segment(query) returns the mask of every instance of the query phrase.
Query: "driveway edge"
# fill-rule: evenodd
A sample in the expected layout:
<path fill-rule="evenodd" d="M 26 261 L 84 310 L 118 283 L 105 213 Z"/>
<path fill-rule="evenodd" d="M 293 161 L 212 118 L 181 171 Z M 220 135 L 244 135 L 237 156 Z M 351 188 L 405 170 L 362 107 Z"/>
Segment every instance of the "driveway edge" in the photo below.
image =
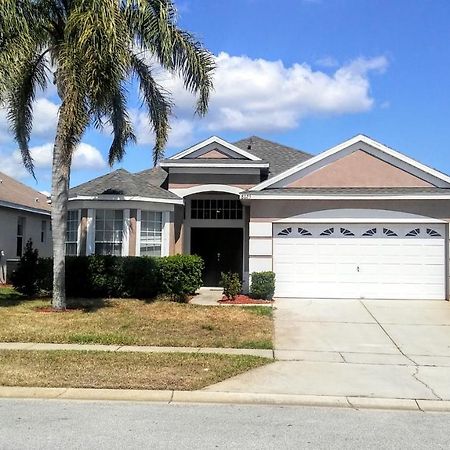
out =
<path fill-rule="evenodd" d="M 78 388 L 12 387 L 0 386 L 0 398 L 45 399 L 79 400 L 90 401 L 116 401 L 139 402 L 151 402 L 173 404 L 195 403 L 257 405 L 298 406 L 335 407 L 360 410 L 359 409 L 403 410 L 427 412 L 450 412 L 450 401 L 359 397 L 329 396 L 272 394 L 195 391 L 145 390 L 100 389 Z"/>

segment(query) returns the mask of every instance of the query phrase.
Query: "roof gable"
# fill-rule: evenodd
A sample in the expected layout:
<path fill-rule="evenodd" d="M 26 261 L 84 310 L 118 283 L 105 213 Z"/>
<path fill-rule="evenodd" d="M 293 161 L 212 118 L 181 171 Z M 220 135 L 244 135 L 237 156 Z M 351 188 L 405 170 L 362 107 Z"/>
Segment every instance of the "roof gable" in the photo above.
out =
<path fill-rule="evenodd" d="M 367 187 L 371 188 L 386 187 L 432 187 L 434 185 L 418 177 L 372 155 L 362 150 L 357 150 L 296 180 L 285 186 L 289 188 L 308 187 L 329 187 L 333 188 L 340 187 L 344 188 L 351 187 Z"/>
<path fill-rule="evenodd" d="M 434 186 L 444 188 L 450 187 L 450 177 L 436 170 L 422 164 L 364 135 L 359 135 L 285 171 L 274 177 L 261 183 L 249 190 L 259 191 L 269 188 L 284 188 L 295 185 L 303 186 L 299 180 L 353 153 L 360 151 L 355 159 L 366 159 L 365 153 L 375 158 L 366 160 L 381 173 L 369 183 L 376 184 L 391 177 L 396 179 L 394 187 L 427 186 Z M 367 187 L 367 183 L 360 186 L 355 186 L 357 174 L 351 174 L 349 187 Z M 349 161 L 337 165 L 342 171 L 344 167 Z M 388 166 L 392 166 L 397 171 L 387 170 Z M 412 179 L 421 180 L 427 184 L 412 184 L 421 182 Z M 404 182 L 407 186 L 398 186 Z M 375 187 L 387 187 L 385 185 Z"/>
<path fill-rule="evenodd" d="M 190 160 L 199 158 L 212 159 L 234 159 L 256 161 L 262 160 L 248 151 L 242 149 L 216 136 L 213 136 L 169 158 L 168 160 L 175 160 L 188 159 Z"/>

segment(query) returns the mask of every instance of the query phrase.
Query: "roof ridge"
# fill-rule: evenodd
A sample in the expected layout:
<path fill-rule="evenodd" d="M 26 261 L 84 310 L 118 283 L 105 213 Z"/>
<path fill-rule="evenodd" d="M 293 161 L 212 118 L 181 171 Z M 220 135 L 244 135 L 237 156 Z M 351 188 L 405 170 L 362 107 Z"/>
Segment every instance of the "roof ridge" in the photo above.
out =
<path fill-rule="evenodd" d="M 289 149 L 309 156 L 313 156 L 313 155 L 300 149 L 278 142 L 255 135 L 250 135 L 252 136 L 245 137 L 239 140 L 234 142 L 233 144 L 244 141 L 257 138 L 258 140 L 268 142 L 268 143 L 283 147 L 286 149 Z"/>

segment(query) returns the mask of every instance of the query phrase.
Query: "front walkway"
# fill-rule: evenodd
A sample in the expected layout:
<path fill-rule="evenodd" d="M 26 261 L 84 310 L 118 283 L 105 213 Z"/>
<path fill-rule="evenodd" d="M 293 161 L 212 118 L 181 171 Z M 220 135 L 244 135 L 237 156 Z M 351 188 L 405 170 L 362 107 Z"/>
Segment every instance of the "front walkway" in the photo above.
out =
<path fill-rule="evenodd" d="M 213 353 L 217 354 L 236 355 L 249 355 L 269 358 L 273 358 L 273 350 L 257 349 L 216 348 L 192 347 L 172 347 L 150 346 L 109 345 L 93 344 L 65 344 L 43 343 L 0 343 L 0 350 L 22 350 L 45 351 L 63 350 L 80 351 L 97 351 L 120 352 L 166 353 L 190 353 L 209 354 Z"/>
<path fill-rule="evenodd" d="M 295 299 L 278 299 L 275 305 L 275 357 L 279 360 L 271 365 L 253 370 L 204 389 L 209 391 L 331 396 L 442 400 L 450 398 L 450 304 L 446 302 L 420 301 L 303 300 Z"/>

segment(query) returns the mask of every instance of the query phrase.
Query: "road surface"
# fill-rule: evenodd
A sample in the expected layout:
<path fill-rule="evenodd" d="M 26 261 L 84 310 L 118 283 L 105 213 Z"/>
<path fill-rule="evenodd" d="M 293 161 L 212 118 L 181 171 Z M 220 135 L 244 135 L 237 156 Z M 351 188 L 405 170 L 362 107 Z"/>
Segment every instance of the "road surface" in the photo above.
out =
<path fill-rule="evenodd" d="M 139 448 L 160 449 L 314 449 L 369 449 L 450 448 L 450 414 L 413 412 L 335 409 L 328 408 L 259 406 L 223 405 L 164 405 L 139 403 L 0 399 L 0 449 L 135 449 Z"/>

